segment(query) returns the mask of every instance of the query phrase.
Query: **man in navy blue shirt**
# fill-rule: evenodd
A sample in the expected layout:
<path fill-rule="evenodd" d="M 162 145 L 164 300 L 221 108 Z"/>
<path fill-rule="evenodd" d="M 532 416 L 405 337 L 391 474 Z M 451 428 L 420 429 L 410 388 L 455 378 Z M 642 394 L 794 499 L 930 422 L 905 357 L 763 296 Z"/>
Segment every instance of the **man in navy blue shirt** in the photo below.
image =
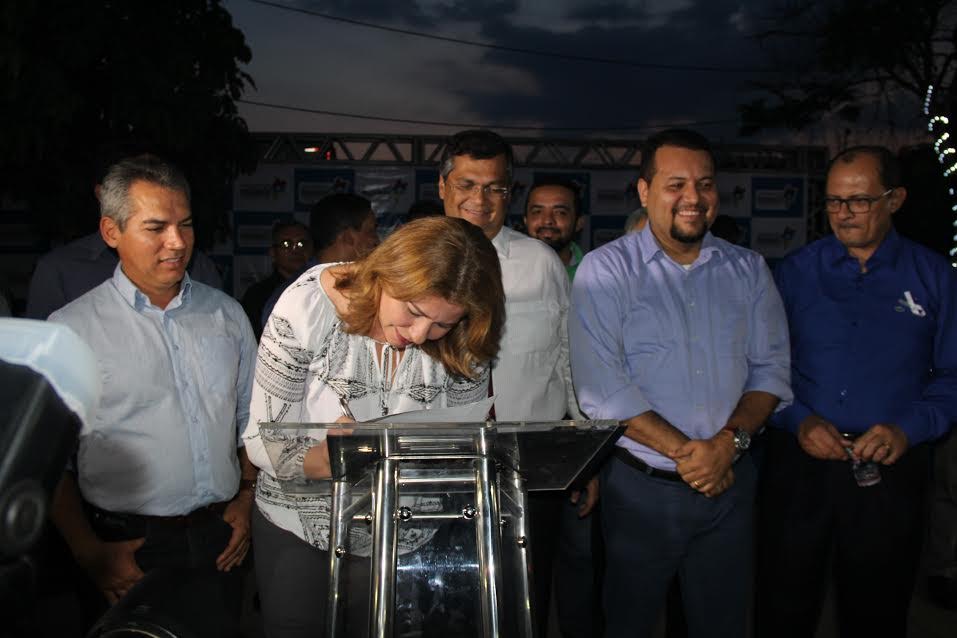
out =
<path fill-rule="evenodd" d="M 782 261 L 775 276 L 789 317 L 794 403 L 774 416 L 769 432 L 766 462 L 759 500 L 757 611 L 757 636 L 813 636 L 828 583 L 828 565 L 832 566 L 841 636 L 905 636 L 908 609 L 917 570 L 924 521 L 923 508 L 929 459 L 928 443 L 946 433 L 957 412 L 957 275 L 944 258 L 896 234 L 890 219 L 906 198 L 896 157 L 882 147 L 855 147 L 838 154 L 828 170 L 825 204 L 833 234 L 804 248 Z M 853 468 L 870 462 L 878 466 L 880 483 L 874 483 Z"/>

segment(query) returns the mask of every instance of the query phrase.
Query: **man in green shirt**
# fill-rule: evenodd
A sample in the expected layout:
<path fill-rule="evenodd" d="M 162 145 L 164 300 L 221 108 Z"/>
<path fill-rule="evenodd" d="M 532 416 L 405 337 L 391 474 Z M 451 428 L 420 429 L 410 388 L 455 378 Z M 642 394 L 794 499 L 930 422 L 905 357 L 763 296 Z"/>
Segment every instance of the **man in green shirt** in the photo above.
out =
<path fill-rule="evenodd" d="M 529 191 L 526 201 L 524 219 L 528 235 L 544 242 L 554 249 L 566 267 L 570 279 L 572 279 L 584 253 L 573 239 L 582 228 L 584 220 L 581 214 L 581 206 L 579 190 L 574 183 L 558 178 L 547 178 L 535 182 Z"/>

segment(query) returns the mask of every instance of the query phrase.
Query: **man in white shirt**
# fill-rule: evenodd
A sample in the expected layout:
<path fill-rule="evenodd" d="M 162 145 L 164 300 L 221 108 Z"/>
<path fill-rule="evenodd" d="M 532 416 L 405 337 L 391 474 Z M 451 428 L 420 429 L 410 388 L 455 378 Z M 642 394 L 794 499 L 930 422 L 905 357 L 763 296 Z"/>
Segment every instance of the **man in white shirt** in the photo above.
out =
<path fill-rule="evenodd" d="M 481 228 L 494 245 L 500 259 L 506 302 L 506 325 L 499 355 L 492 374 L 496 418 L 501 421 L 555 421 L 570 416 L 581 419 L 571 382 L 566 323 L 569 301 L 569 281 L 564 265 L 553 249 L 542 242 L 505 226 L 512 179 L 513 154 L 507 142 L 495 133 L 484 130 L 466 130 L 451 136 L 443 152 L 438 188 L 447 216 L 465 219 Z M 545 626 L 551 578 L 551 559 L 554 554 L 555 533 L 549 533 L 557 527 L 562 495 L 556 492 L 555 498 L 534 500 L 531 505 L 531 549 L 535 566 L 536 612 L 539 627 Z"/>

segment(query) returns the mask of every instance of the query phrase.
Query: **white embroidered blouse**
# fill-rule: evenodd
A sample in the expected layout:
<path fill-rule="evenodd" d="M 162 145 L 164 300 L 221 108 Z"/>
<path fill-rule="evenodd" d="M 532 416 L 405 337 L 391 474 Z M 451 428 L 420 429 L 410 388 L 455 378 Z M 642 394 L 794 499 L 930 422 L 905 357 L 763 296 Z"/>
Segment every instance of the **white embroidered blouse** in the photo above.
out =
<path fill-rule="evenodd" d="M 375 339 L 345 333 L 334 306 L 320 282 L 320 273 L 331 264 L 322 264 L 307 271 L 283 293 L 266 323 L 258 352 L 248 425 L 243 434 L 249 459 L 261 469 L 256 491 L 256 504 L 267 519 L 324 551 L 328 549 L 331 503 L 329 498 L 284 493 L 277 478 L 302 477 L 302 460 L 308 445 L 284 452 L 282 465 L 274 467 L 259 436 L 260 421 L 329 423 L 341 416 L 340 397 L 347 400 L 357 422 L 406 411 L 468 404 L 488 396 L 488 374 L 485 370 L 475 381 L 449 375 L 441 363 L 414 346 L 406 347 L 397 364 L 392 365 L 399 353 L 387 344 L 381 344 L 381 356 L 377 355 Z M 400 528 L 399 551 L 409 551 L 427 542 L 432 532 L 404 526 Z M 368 555 L 372 543 L 366 529 L 353 526 L 349 535 L 350 554 Z M 418 502 L 417 509 L 429 509 L 428 503 Z M 309 443 L 318 446 L 324 435 Z"/>

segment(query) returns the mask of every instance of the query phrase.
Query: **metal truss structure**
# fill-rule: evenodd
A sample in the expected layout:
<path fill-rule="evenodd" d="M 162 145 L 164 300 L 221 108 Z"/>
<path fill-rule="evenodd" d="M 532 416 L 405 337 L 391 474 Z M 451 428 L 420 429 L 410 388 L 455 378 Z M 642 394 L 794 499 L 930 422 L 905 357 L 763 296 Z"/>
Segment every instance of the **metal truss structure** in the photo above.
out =
<path fill-rule="evenodd" d="M 260 161 L 264 163 L 305 163 L 351 165 L 429 166 L 439 163 L 447 137 L 436 136 L 320 133 L 255 133 L 254 137 L 260 150 Z M 602 170 L 638 169 L 641 159 L 641 140 L 611 139 L 589 139 L 507 138 L 513 148 L 516 165 L 534 168 Z M 720 146 L 716 148 L 720 171 L 763 171 L 823 174 L 826 168 L 828 152 L 825 147 L 799 147 L 744 145 Z"/>

